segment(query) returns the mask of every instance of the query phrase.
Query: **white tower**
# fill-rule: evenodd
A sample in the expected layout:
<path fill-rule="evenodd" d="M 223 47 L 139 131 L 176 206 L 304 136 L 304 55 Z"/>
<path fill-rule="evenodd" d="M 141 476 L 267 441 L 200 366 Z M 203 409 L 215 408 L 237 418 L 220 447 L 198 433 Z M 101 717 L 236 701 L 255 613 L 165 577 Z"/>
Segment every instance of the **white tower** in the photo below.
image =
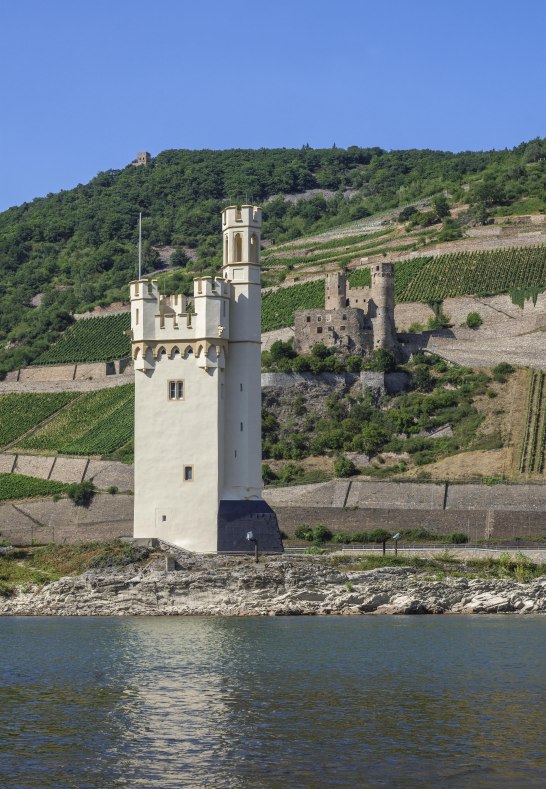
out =
<path fill-rule="evenodd" d="M 160 297 L 156 282 L 140 280 L 131 283 L 132 352 L 135 368 L 135 537 L 155 537 L 198 552 L 233 551 L 254 551 L 254 544 L 246 538 L 250 531 L 263 551 L 283 551 L 275 514 L 261 498 L 261 450 L 260 333 L 261 302 L 259 256 L 261 212 L 254 206 L 229 207 L 222 212 L 224 254 L 223 277 L 195 279 L 193 299 L 182 296 Z"/>

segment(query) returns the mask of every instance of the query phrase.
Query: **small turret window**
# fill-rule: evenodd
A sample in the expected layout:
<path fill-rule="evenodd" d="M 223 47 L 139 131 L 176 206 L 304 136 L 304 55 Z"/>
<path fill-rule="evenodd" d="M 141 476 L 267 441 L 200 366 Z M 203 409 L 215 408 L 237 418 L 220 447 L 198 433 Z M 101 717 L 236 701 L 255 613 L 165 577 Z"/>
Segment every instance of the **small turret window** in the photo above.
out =
<path fill-rule="evenodd" d="M 194 477 L 193 470 L 193 466 L 191 465 L 185 465 L 184 468 L 183 475 L 184 481 L 193 481 Z"/>
<path fill-rule="evenodd" d="M 235 262 L 242 262 L 242 238 L 241 234 L 237 233 L 234 237 L 235 254 L 234 257 Z"/>

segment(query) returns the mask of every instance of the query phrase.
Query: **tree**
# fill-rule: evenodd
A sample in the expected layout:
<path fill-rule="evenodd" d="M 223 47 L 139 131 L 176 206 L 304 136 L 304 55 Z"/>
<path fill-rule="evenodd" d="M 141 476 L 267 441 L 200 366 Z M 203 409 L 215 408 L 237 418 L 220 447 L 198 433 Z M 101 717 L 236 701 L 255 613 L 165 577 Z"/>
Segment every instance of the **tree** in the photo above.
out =
<path fill-rule="evenodd" d="M 357 469 L 355 465 L 352 460 L 341 455 L 336 458 L 334 462 L 334 475 L 337 477 L 347 477 L 352 476 L 357 473 Z"/>
<path fill-rule="evenodd" d="M 379 372 L 393 372 L 396 368 L 396 360 L 393 353 L 385 349 L 380 348 L 374 350 L 370 358 L 370 360 L 367 366 L 369 370 Z"/>
<path fill-rule="evenodd" d="M 448 202 L 444 194 L 438 194 L 433 198 L 432 203 L 432 210 L 439 221 L 450 215 L 450 211 Z"/>

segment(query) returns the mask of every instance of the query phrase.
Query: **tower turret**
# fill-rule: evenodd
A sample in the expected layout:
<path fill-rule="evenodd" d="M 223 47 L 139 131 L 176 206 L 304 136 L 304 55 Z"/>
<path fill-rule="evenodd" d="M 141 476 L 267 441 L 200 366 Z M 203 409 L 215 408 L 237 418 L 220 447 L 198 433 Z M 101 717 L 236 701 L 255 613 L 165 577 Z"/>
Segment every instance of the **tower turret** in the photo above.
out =
<path fill-rule="evenodd" d="M 383 348 L 394 352 L 398 347 L 394 319 L 394 265 L 389 262 L 380 262 L 372 266 L 372 272 L 371 301 L 370 308 L 374 307 L 374 313 L 371 317 L 374 331 L 374 348 Z"/>
<path fill-rule="evenodd" d="M 346 277 L 344 272 L 339 271 L 335 272 L 330 272 L 326 274 L 325 291 L 325 309 L 330 310 L 343 309 L 346 305 Z"/>

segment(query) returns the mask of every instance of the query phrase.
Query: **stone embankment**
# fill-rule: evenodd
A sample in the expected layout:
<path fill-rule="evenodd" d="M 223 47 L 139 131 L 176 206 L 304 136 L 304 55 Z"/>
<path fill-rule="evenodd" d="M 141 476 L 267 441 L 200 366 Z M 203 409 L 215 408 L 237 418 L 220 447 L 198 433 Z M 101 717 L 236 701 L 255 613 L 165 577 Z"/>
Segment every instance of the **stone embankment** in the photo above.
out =
<path fill-rule="evenodd" d="M 164 557 L 155 560 L 143 570 L 127 569 L 117 572 L 88 573 L 77 577 L 67 577 L 41 588 L 36 587 L 8 598 L 0 598 L 0 615 L 61 615 L 65 616 L 180 615 L 219 616 L 408 614 L 546 613 L 546 576 L 524 584 L 509 580 L 490 580 L 466 578 L 443 578 L 439 580 L 409 567 L 387 567 L 364 571 L 341 571 L 314 557 L 291 559 L 284 557 L 257 564 L 248 559 L 218 557 L 211 559 L 189 556 L 178 560 L 176 571 L 166 571 Z"/>

